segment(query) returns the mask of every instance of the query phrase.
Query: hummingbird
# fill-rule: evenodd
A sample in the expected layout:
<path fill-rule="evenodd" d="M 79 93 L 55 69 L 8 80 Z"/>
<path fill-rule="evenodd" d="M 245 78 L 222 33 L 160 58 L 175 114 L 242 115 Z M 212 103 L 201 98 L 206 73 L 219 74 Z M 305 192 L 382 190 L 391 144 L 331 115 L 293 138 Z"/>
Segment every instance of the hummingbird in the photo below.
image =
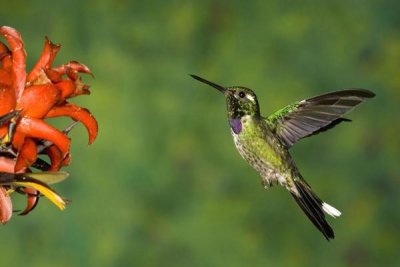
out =
<path fill-rule="evenodd" d="M 314 135 L 332 128 L 342 122 L 351 120 L 342 117 L 367 98 L 371 98 L 376 95 L 369 90 L 356 88 L 340 90 L 316 96 L 293 103 L 264 118 L 260 113 L 260 109 L 256 94 L 249 88 L 238 86 L 224 87 L 195 75 L 189 76 L 216 89 L 224 95 L 226 100 L 228 120 L 234 143 L 239 153 L 261 176 L 261 184 L 266 189 L 271 187 L 275 184 L 279 184 L 288 190 L 296 202 L 309 219 L 328 241 L 334 238 L 334 232 L 325 217 L 325 213 L 334 218 L 341 216 L 341 212 L 337 209 L 323 201 L 316 195 L 301 174 L 289 152 L 290 148 L 300 139 Z"/>

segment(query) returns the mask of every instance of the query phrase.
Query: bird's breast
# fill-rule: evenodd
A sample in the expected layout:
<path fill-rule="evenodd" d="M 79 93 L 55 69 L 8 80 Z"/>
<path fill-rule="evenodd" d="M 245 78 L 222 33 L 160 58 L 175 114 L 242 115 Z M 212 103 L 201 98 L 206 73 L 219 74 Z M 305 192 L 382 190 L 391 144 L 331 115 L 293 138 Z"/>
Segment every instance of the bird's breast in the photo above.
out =
<path fill-rule="evenodd" d="M 254 119 L 249 116 L 245 117 L 242 117 L 240 121 L 240 131 L 231 126 L 239 122 L 230 122 L 231 128 L 231 133 L 235 145 L 240 155 L 255 169 L 264 177 L 269 177 L 276 181 L 279 175 L 280 176 L 282 164 L 282 158 L 278 150 L 277 152 L 273 142 L 274 141 L 269 140 L 268 134 L 262 126 L 257 123 Z"/>

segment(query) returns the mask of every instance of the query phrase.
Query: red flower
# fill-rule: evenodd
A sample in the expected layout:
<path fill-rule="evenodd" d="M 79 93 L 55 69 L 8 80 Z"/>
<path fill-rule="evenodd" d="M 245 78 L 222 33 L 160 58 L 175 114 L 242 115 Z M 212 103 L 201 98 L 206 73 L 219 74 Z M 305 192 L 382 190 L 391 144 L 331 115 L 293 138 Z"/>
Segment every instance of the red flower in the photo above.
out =
<path fill-rule="evenodd" d="M 61 167 L 69 164 L 70 158 L 70 140 L 67 135 L 67 131 L 60 131 L 44 120 L 48 118 L 66 116 L 76 121 L 83 123 L 89 133 L 89 145 L 96 139 L 98 129 L 97 122 L 88 110 L 68 102 L 70 98 L 80 95 L 90 93 L 89 86 L 83 83 L 80 77 L 80 73 L 91 74 L 90 68 L 82 64 L 74 61 L 56 67 L 52 66 L 54 59 L 61 46 L 53 44 L 46 38 L 42 54 L 33 68 L 28 74 L 25 69 L 26 54 L 20 34 L 14 29 L 3 25 L 0 29 L 0 33 L 7 41 L 9 48 L 0 40 L 0 172 L 9 173 L 29 173 L 32 166 L 41 170 L 52 171 L 58 171 Z M 36 201 L 38 193 L 29 186 L 0 185 L 0 220 L 8 220 L 4 214 L 8 193 L 11 189 L 22 187 L 25 193 Z M 38 158 L 38 152 L 48 156 L 50 164 Z M 32 208 L 22 213 L 27 214 Z"/>

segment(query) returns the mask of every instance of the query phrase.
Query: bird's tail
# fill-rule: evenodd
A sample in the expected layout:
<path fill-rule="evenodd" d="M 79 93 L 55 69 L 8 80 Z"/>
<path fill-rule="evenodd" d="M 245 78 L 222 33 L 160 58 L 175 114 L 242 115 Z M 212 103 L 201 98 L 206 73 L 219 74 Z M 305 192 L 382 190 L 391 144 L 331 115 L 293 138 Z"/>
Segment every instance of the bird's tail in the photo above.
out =
<path fill-rule="evenodd" d="M 334 233 L 332 229 L 326 220 L 324 212 L 329 215 L 335 218 L 341 215 L 341 212 L 335 208 L 324 202 L 313 192 L 308 184 L 304 180 L 300 179 L 297 179 L 294 181 L 295 187 L 290 191 L 293 197 L 306 215 L 325 237 L 328 240 L 334 238 Z"/>

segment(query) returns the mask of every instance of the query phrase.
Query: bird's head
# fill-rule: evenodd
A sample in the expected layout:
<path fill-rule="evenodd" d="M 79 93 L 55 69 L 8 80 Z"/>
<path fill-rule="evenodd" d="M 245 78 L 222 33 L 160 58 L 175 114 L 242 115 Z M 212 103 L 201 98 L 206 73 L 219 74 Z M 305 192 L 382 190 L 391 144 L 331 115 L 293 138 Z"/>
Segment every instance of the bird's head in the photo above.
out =
<path fill-rule="evenodd" d="M 204 79 L 200 77 L 195 75 L 190 76 L 199 81 L 207 84 L 213 87 L 219 91 L 225 96 L 227 104 L 228 118 L 240 118 L 247 115 L 254 116 L 260 116 L 260 112 L 257 97 L 253 91 L 248 88 L 239 86 L 225 87 L 219 85 Z"/>

